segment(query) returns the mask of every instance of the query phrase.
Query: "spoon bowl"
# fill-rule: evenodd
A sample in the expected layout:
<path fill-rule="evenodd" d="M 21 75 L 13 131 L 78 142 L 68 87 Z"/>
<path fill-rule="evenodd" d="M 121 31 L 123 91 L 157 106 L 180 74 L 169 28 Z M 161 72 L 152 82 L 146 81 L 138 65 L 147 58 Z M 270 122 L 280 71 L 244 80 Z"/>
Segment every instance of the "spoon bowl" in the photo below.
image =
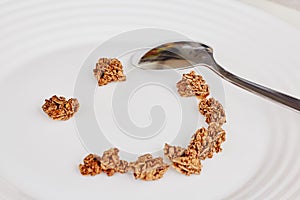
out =
<path fill-rule="evenodd" d="M 180 41 L 178 42 L 165 43 L 150 50 L 140 58 L 139 63 L 139 67 L 146 70 L 151 69 L 159 70 L 168 69 L 182 69 L 191 68 L 197 66 L 203 66 L 209 68 L 221 77 L 231 83 L 248 91 L 268 99 L 286 106 L 300 112 L 300 99 L 296 98 L 272 89 L 247 80 L 236 75 L 226 70 L 220 65 L 215 61 L 213 54 L 213 49 L 207 45 L 202 43 L 191 41 Z M 160 67 L 153 67 L 158 66 Z"/>

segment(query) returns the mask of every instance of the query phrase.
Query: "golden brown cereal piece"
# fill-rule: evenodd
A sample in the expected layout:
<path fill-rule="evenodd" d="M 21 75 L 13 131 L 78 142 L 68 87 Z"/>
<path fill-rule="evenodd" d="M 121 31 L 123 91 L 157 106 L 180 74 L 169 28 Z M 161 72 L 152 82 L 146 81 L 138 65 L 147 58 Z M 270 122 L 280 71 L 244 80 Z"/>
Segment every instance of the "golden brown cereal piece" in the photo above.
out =
<path fill-rule="evenodd" d="M 205 145 L 204 140 L 205 138 L 208 134 L 207 130 L 204 128 L 200 128 L 202 129 L 198 129 L 195 134 L 191 137 L 191 140 L 189 145 L 185 153 L 185 156 L 187 156 L 199 158 L 200 155 L 204 145 Z"/>
<path fill-rule="evenodd" d="M 129 171 L 130 167 L 128 162 L 123 160 L 121 160 L 120 161 L 118 153 L 120 151 L 116 148 L 112 148 L 104 152 L 102 157 L 100 157 L 94 154 L 89 154 L 84 160 L 84 164 L 80 164 L 79 167 L 80 171 L 82 175 L 92 175 L 92 176 L 102 173 L 100 172 L 105 172 L 108 176 L 112 176 L 113 175 L 117 172 L 121 173 L 125 173 Z"/>
<path fill-rule="evenodd" d="M 225 131 L 216 123 L 211 123 L 206 131 L 205 127 L 198 130 L 197 130 L 195 134 L 193 135 L 190 143 L 185 154 L 185 155 L 192 156 L 198 155 L 196 156 L 203 160 L 207 158 L 212 158 L 212 157 L 214 153 L 218 153 L 222 150 L 221 145 L 225 140 Z"/>
<path fill-rule="evenodd" d="M 200 99 L 206 98 L 209 94 L 209 88 L 205 81 L 202 77 L 201 75 L 196 75 L 194 71 L 192 71 L 188 74 L 183 74 L 182 78 L 177 84 L 178 92 L 181 96 L 186 97 L 195 96 L 199 98 Z"/>
<path fill-rule="evenodd" d="M 200 157 L 203 160 L 207 158 L 212 158 L 214 153 L 218 153 L 222 151 L 221 145 L 225 140 L 226 133 L 221 127 L 218 123 L 210 123 L 208 129 L 207 133 L 206 135 L 202 137 L 202 141 L 203 145 L 201 150 Z"/>
<path fill-rule="evenodd" d="M 188 147 L 182 156 L 172 159 L 173 167 L 179 172 L 186 175 L 196 174 L 200 174 L 202 166 L 200 160 L 200 155 L 202 148 L 202 143 L 201 136 L 207 134 L 207 130 L 204 128 L 200 128 L 192 137 L 190 143 Z"/>
<path fill-rule="evenodd" d="M 200 174 L 202 166 L 199 158 L 186 156 L 181 156 L 183 157 L 179 157 L 175 158 L 172 160 L 173 164 L 172 166 L 180 173 L 185 174 L 183 175 L 188 175 L 188 176 L 192 174 Z"/>
<path fill-rule="evenodd" d="M 90 154 L 84 158 L 84 163 L 79 165 L 80 173 L 83 175 L 89 175 L 94 176 L 101 173 L 102 170 L 100 165 L 99 156 L 98 156 L 94 154 Z"/>
<path fill-rule="evenodd" d="M 204 127 L 196 131 L 192 138 L 189 146 L 186 151 L 185 155 L 189 155 L 193 156 L 197 154 L 198 157 L 202 160 L 206 159 L 207 158 L 212 158 L 213 154 L 222 151 L 221 145 L 225 140 L 225 131 L 216 123 L 211 123 L 208 128 L 208 130 L 207 131 Z"/>
<path fill-rule="evenodd" d="M 121 160 L 119 158 L 119 154 L 118 156 L 119 150 L 116 148 L 111 148 L 103 153 L 102 157 L 100 158 L 100 162 L 103 173 L 104 171 L 108 176 L 112 176 L 112 175 L 117 172 L 122 173 L 127 173 L 130 168 L 129 169 L 129 164 L 127 161 Z"/>
<path fill-rule="evenodd" d="M 126 76 L 123 73 L 123 67 L 121 63 L 118 59 L 114 58 L 100 58 L 97 63 L 95 69 L 93 70 L 94 74 L 98 82 L 98 85 L 101 86 L 108 84 L 109 82 L 120 81 L 124 81 L 126 80 Z"/>
<path fill-rule="evenodd" d="M 78 100 L 74 98 L 70 98 L 69 100 L 66 100 L 66 98 L 61 96 L 61 97 L 54 95 L 48 100 L 49 99 L 45 99 L 45 102 L 42 107 L 43 111 L 50 117 L 55 120 L 67 120 L 71 118 L 79 109 L 79 104 Z"/>
<path fill-rule="evenodd" d="M 222 124 L 226 123 L 226 117 L 225 112 L 222 105 L 216 100 L 214 98 L 211 98 L 207 99 L 201 99 L 198 106 L 200 113 L 206 117 L 206 121 L 208 124 L 214 122 L 218 123 L 220 125 L 224 125 Z"/>
<path fill-rule="evenodd" d="M 178 146 L 172 146 L 168 144 L 165 144 L 164 149 L 164 154 L 171 160 L 172 160 L 177 157 L 179 157 L 183 155 L 185 153 L 186 149 L 183 148 Z"/>
<path fill-rule="evenodd" d="M 165 144 L 165 153 L 172 162 L 172 166 L 179 172 L 186 175 L 199 174 L 201 171 L 202 166 L 200 160 L 203 160 L 207 158 L 212 158 L 213 154 L 222 151 L 221 145 L 225 140 L 225 131 L 220 127 L 218 123 L 211 123 L 208 128 L 209 129 L 202 128 L 196 131 L 196 132 L 192 137 L 188 148 L 184 150 L 183 148 L 179 147 L 173 147 L 169 145 Z M 179 149 L 184 152 L 182 155 L 178 156 L 175 149 Z"/>
<path fill-rule="evenodd" d="M 130 165 L 134 173 L 134 177 L 137 179 L 145 180 L 147 181 L 152 180 L 156 180 L 162 178 L 165 172 L 168 170 L 169 166 L 162 161 L 164 160 L 160 157 L 156 158 L 153 158 L 151 154 L 145 154 L 145 155 L 138 157 L 138 160 L 134 162 L 130 163 Z"/>

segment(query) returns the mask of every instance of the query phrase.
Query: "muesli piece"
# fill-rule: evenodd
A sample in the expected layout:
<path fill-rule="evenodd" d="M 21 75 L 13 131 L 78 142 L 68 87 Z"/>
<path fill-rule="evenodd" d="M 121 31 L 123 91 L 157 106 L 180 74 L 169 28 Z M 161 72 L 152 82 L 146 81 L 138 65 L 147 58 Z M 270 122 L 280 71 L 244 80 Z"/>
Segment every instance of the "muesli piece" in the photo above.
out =
<path fill-rule="evenodd" d="M 213 98 L 208 98 L 210 99 L 201 99 L 198 106 L 200 113 L 206 117 L 206 121 L 208 124 L 214 122 L 219 124 L 220 126 L 226 123 L 226 117 L 225 112 L 221 103 Z"/>
<path fill-rule="evenodd" d="M 199 98 L 200 99 L 206 98 L 209 94 L 209 88 L 205 81 L 201 75 L 196 75 L 195 71 L 191 71 L 191 72 L 187 74 L 183 74 L 182 78 L 176 85 L 178 89 L 178 92 L 181 96 L 186 97 L 195 96 Z"/>
<path fill-rule="evenodd" d="M 93 71 L 96 78 L 98 82 L 98 85 L 101 86 L 108 84 L 110 82 L 121 81 L 125 81 L 126 79 L 126 77 L 123 72 L 123 67 L 121 63 L 118 59 L 114 58 L 100 58 L 97 63 L 95 68 Z"/>
<path fill-rule="evenodd" d="M 90 154 L 84 158 L 83 163 L 84 164 L 80 164 L 79 167 L 80 173 L 83 175 L 89 175 L 94 176 L 101 173 L 102 171 L 99 159 L 100 157 L 94 154 Z"/>
<path fill-rule="evenodd" d="M 103 153 L 102 157 L 100 158 L 100 162 L 103 173 L 104 171 L 108 176 L 112 176 L 112 175 L 117 172 L 121 173 L 125 173 L 129 171 L 129 164 L 127 161 L 121 160 L 120 161 L 119 154 L 118 156 L 119 150 L 116 148 L 111 148 Z"/>
<path fill-rule="evenodd" d="M 164 173 L 168 170 L 169 167 L 170 166 L 165 163 L 164 163 L 162 158 L 161 157 L 153 158 L 151 154 L 146 154 L 139 157 L 138 157 L 137 161 L 130 163 L 130 165 L 134 173 L 133 173 L 135 178 L 147 181 L 153 180 L 157 180 L 163 177 Z"/>
<path fill-rule="evenodd" d="M 71 98 L 68 100 L 66 100 L 66 98 L 61 96 L 59 97 L 55 95 L 49 99 L 45 99 L 45 102 L 42 107 L 43 111 L 50 117 L 54 120 L 62 120 L 64 121 L 70 119 L 79 109 L 79 103 L 77 99 L 75 98 Z"/>

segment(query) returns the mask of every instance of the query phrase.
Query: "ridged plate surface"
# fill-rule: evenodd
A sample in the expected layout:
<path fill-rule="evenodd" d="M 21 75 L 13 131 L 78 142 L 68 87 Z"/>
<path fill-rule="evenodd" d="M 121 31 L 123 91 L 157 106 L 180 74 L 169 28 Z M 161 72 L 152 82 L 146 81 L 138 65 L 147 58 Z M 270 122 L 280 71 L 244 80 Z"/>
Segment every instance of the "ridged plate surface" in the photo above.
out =
<path fill-rule="evenodd" d="M 228 136 L 222 153 L 205 162 L 201 175 L 188 177 L 177 174 L 174 170 L 170 170 L 162 180 L 155 182 L 147 182 L 135 181 L 131 176 L 119 175 L 109 178 L 103 175 L 95 177 L 82 177 L 79 173 L 77 167 L 87 152 L 78 136 L 74 120 L 60 123 L 49 120 L 40 109 L 43 99 L 49 97 L 53 94 L 73 95 L 76 79 L 84 61 L 92 50 L 102 42 L 120 33 L 136 29 L 149 27 L 172 30 L 212 46 L 215 50 L 216 60 L 229 70 L 248 79 L 290 94 L 300 97 L 300 77 L 299 72 L 300 32 L 283 22 L 261 11 L 232 0 L 224 1 L 184 0 L 155 0 L 147 1 L 129 0 L 125 1 L 117 0 L 104 1 L 100 0 L 79 0 L 65 1 L 53 0 L 33 1 L 2 0 L 0 4 L 0 89 L 1 93 L 0 104 L 0 198 L 7 199 L 129 199 L 231 199 L 300 199 L 300 133 L 300 118 L 299 114 L 251 94 L 224 82 L 224 86 L 228 121 L 226 128 Z M 85 112 L 83 105 L 80 112 Z"/>

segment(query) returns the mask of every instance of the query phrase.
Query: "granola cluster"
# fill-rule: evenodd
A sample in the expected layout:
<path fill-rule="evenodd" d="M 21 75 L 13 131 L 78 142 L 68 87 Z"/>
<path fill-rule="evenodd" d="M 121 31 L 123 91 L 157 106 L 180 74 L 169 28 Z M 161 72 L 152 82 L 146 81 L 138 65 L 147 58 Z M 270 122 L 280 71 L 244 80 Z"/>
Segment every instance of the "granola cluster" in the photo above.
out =
<path fill-rule="evenodd" d="M 206 117 L 206 122 L 209 124 L 215 122 L 213 123 L 218 123 L 220 126 L 224 124 L 226 121 L 226 117 L 225 112 L 222 105 L 216 100 L 214 98 L 210 98 L 208 99 L 201 99 L 199 103 L 199 109 L 200 113 Z"/>
<path fill-rule="evenodd" d="M 126 77 L 123 72 L 123 67 L 121 63 L 118 59 L 114 58 L 100 58 L 97 63 L 95 68 L 93 71 L 96 78 L 98 82 L 98 85 L 101 86 L 108 84 L 109 82 L 120 81 L 125 81 L 126 79 Z"/>
<path fill-rule="evenodd" d="M 101 173 L 102 171 L 100 160 L 100 157 L 94 154 L 90 154 L 84 158 L 83 162 L 84 163 L 79 165 L 79 168 L 82 175 L 89 175 L 94 176 Z"/>
<path fill-rule="evenodd" d="M 103 153 L 102 157 L 98 156 L 94 154 L 90 154 L 84 158 L 83 163 L 79 165 L 79 169 L 82 175 L 89 175 L 94 176 L 103 172 L 107 174 L 107 176 L 113 176 L 116 172 L 121 173 L 125 173 L 133 171 L 134 178 L 148 181 L 151 180 L 156 180 L 162 178 L 165 172 L 168 170 L 169 166 L 162 161 L 164 160 L 160 157 L 154 159 L 151 154 L 146 154 L 142 156 L 138 157 L 137 161 L 129 163 L 124 160 L 120 160 L 119 155 L 118 156 L 119 150 L 116 148 L 111 148 Z"/>
<path fill-rule="evenodd" d="M 120 160 L 118 155 L 119 151 L 117 148 L 111 148 L 103 153 L 102 157 L 99 156 L 94 154 L 90 154 L 84 158 L 83 162 L 85 163 L 79 165 L 79 169 L 82 175 L 89 175 L 94 176 L 103 172 L 110 176 L 114 175 L 117 172 L 121 173 L 125 173 L 129 171 L 130 167 L 128 162 L 123 160 Z"/>
<path fill-rule="evenodd" d="M 61 96 L 61 97 L 54 95 L 48 100 L 49 99 L 45 99 L 45 102 L 42 107 L 43 111 L 50 117 L 55 120 L 67 120 L 71 118 L 78 110 L 79 108 L 79 104 L 78 100 L 74 98 L 70 98 L 69 100 L 66 100 L 66 98 Z"/>
<path fill-rule="evenodd" d="M 201 76 L 197 75 L 196 76 L 194 70 L 188 74 L 184 74 L 182 80 L 177 83 L 178 91 L 181 96 L 196 96 L 200 99 L 199 106 L 199 110 L 201 114 L 205 116 L 208 128 L 200 128 L 192 137 L 189 145 L 186 149 L 178 146 L 172 146 L 168 144 L 165 144 L 164 153 L 169 159 L 172 163 L 172 166 L 179 172 L 186 175 L 196 174 L 200 174 L 202 166 L 201 164 L 201 160 L 205 160 L 207 158 L 212 158 L 214 153 L 218 153 L 222 151 L 221 145 L 225 140 L 226 133 L 221 126 L 226 123 L 226 119 L 225 112 L 222 105 L 218 101 L 213 98 L 206 98 L 209 94 L 208 86 L 205 83 Z M 192 87 L 197 86 L 199 87 Z"/>
<path fill-rule="evenodd" d="M 182 78 L 177 84 L 178 92 L 181 96 L 186 97 L 195 96 L 199 98 L 200 99 L 206 98 L 209 94 L 209 88 L 205 81 L 201 75 L 196 75 L 195 71 L 191 71 L 191 72 L 187 74 L 183 74 Z"/>
<path fill-rule="evenodd" d="M 147 180 L 145 181 L 152 180 L 156 180 L 162 178 L 165 172 L 168 170 L 169 166 L 162 161 L 164 160 L 160 157 L 156 158 L 153 158 L 151 154 L 145 154 L 145 155 L 138 157 L 137 161 L 130 164 L 133 171 L 134 176 L 136 179 Z"/>
<path fill-rule="evenodd" d="M 129 171 L 129 165 L 127 161 L 121 160 L 119 158 L 119 154 L 118 156 L 119 150 L 116 148 L 111 148 L 103 153 L 102 157 L 100 159 L 101 167 L 103 172 L 105 172 L 108 176 L 112 176 L 113 174 L 117 172 L 121 173 L 125 173 Z"/>
<path fill-rule="evenodd" d="M 202 166 L 200 160 L 200 156 L 202 149 L 202 136 L 207 134 L 207 130 L 204 128 L 200 128 L 192 137 L 189 146 L 185 150 L 182 155 L 177 156 L 173 156 L 171 160 L 173 164 L 173 167 L 179 172 L 186 175 L 196 174 L 200 174 Z M 173 148 L 166 144 L 164 148 Z M 167 152 L 167 150 L 166 149 L 163 151 Z"/>

